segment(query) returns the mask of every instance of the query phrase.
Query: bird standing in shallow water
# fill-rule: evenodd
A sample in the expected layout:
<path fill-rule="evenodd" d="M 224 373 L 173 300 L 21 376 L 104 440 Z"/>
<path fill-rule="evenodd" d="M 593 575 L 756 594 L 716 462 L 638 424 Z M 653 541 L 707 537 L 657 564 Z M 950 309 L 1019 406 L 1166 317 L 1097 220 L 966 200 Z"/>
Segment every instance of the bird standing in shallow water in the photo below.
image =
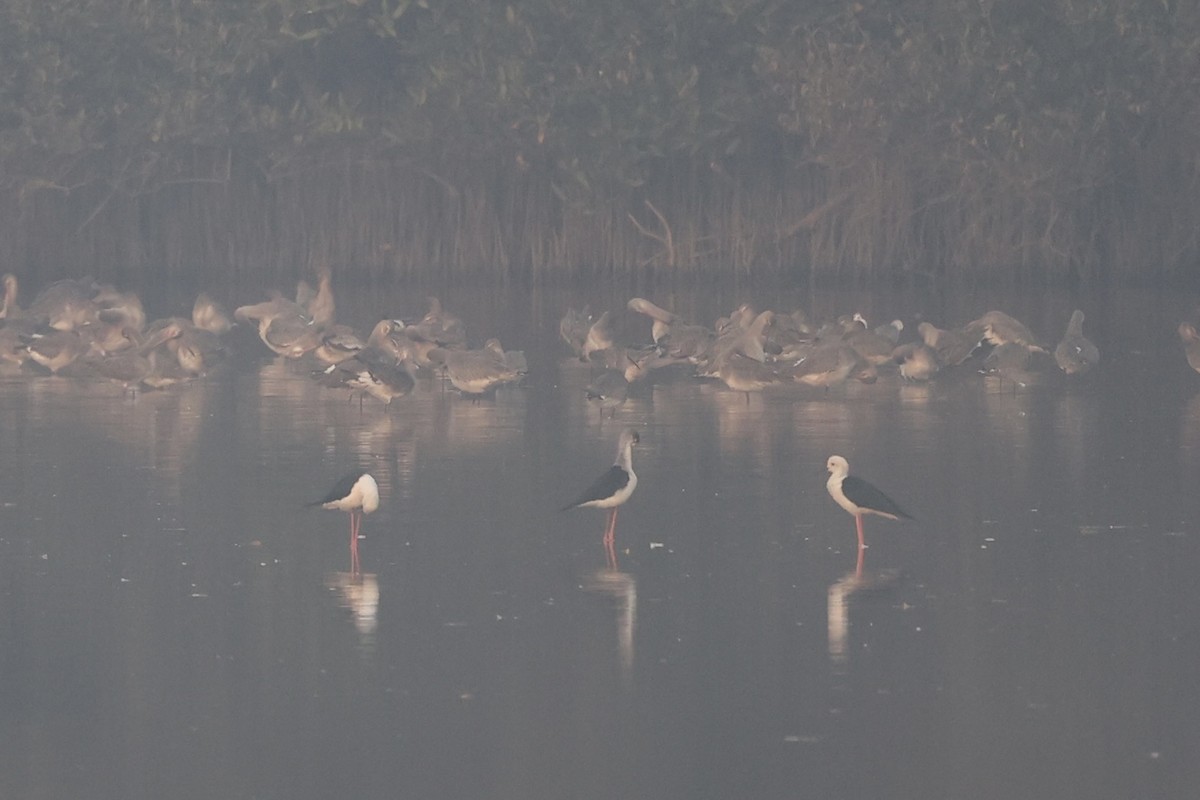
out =
<path fill-rule="evenodd" d="M 351 573 L 356 576 L 360 574 L 360 567 L 357 543 L 363 515 L 372 513 L 379 508 L 380 500 L 378 485 L 373 476 L 366 472 L 353 472 L 339 481 L 323 499 L 309 504 L 309 506 L 319 506 L 325 509 L 347 511 L 350 515 L 350 539 Z"/>
<path fill-rule="evenodd" d="M 588 401 L 598 407 L 600 411 L 600 420 L 603 421 L 605 409 L 610 410 L 611 417 L 615 418 L 617 408 L 625 403 L 629 389 L 629 383 L 622 371 L 614 369 L 606 369 L 597 376 L 585 389 L 585 395 Z"/>
<path fill-rule="evenodd" d="M 1192 324 L 1185 321 L 1181 323 L 1178 328 L 1178 332 L 1184 347 L 1186 357 L 1189 364 L 1195 371 L 1200 372 L 1200 335 Z"/>
<path fill-rule="evenodd" d="M 0 318 L 13 319 L 20 317 L 23 313 L 18 304 L 18 280 L 15 275 L 10 273 L 4 275 L 0 280 L 4 291 L 2 303 L 0 303 Z"/>
<path fill-rule="evenodd" d="M 499 385 L 520 380 L 522 372 L 510 364 L 506 353 L 498 340 L 493 338 L 488 340 L 482 350 L 456 350 L 442 349 L 431 351 L 430 356 L 435 362 L 444 365 L 447 376 L 453 386 L 465 395 L 471 396 L 475 399 Z"/>
<path fill-rule="evenodd" d="M 640 441 L 638 433 L 632 429 L 626 429 L 619 437 L 617 455 L 614 465 L 601 476 L 572 502 L 562 507 L 563 511 L 580 507 L 604 508 L 610 510 L 608 523 L 603 538 L 609 568 L 617 569 L 615 551 L 615 524 L 619 507 L 629 499 L 637 485 L 638 479 L 633 470 L 631 460 L 632 446 Z"/>
<path fill-rule="evenodd" d="M 835 502 L 855 518 L 858 539 L 859 555 L 857 572 L 861 575 L 862 565 L 862 554 L 866 546 L 864 538 L 862 518 L 864 514 L 873 514 L 895 520 L 913 518 L 899 507 L 899 505 L 875 486 L 864 480 L 849 474 L 848 460 L 835 454 L 828 459 L 827 468 L 830 474 L 826 484 L 827 490 Z"/>
<path fill-rule="evenodd" d="M 1071 317 L 1064 337 L 1057 346 L 1054 352 L 1056 363 L 1067 375 L 1080 375 L 1090 370 L 1100 359 L 1099 350 L 1091 341 L 1084 337 L 1082 330 L 1085 314 L 1080 310 L 1075 310 Z"/>
<path fill-rule="evenodd" d="M 966 329 L 973 336 L 978 335 L 983 339 L 995 346 L 999 346 L 1008 343 L 1021 345 L 1032 351 L 1045 352 L 1038 346 L 1034 336 L 1027 326 L 1004 312 L 994 310 L 986 313 L 978 319 L 968 324 Z"/>
<path fill-rule="evenodd" d="M 583 356 L 583 349 L 592 321 L 588 306 L 586 304 L 582 311 L 577 311 L 573 308 L 568 308 L 560 323 L 560 334 L 562 338 L 581 361 L 586 360 Z"/>
<path fill-rule="evenodd" d="M 918 331 L 926 345 L 934 350 L 942 366 L 951 367 L 959 365 L 968 359 L 979 345 L 982 337 L 982 330 L 969 331 L 960 329 L 942 330 L 928 322 L 921 322 L 918 326 Z"/>
<path fill-rule="evenodd" d="M 935 350 L 924 343 L 913 342 L 897 347 L 893 352 L 893 360 L 898 364 L 901 377 L 908 381 L 928 381 L 939 371 L 940 365 Z"/>

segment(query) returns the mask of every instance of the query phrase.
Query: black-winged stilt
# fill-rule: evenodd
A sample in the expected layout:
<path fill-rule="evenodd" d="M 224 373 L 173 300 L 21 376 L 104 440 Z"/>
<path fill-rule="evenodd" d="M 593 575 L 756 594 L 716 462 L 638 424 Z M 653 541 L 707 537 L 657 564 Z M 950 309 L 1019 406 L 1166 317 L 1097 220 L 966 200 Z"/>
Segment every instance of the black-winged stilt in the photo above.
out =
<path fill-rule="evenodd" d="M 864 538 L 862 518 L 864 514 L 873 514 L 893 520 L 913 518 L 899 507 L 899 505 L 875 486 L 864 480 L 849 474 L 849 464 L 843 456 L 835 455 L 828 458 L 827 467 L 830 474 L 826 484 L 827 490 L 835 502 L 855 518 L 860 556 L 860 571 L 862 550 L 866 547 Z"/>
<path fill-rule="evenodd" d="M 356 575 L 360 573 L 360 568 L 357 543 L 363 515 L 372 513 L 378 509 L 380 502 L 378 485 L 372 475 L 366 472 L 356 471 L 341 479 L 323 499 L 307 504 L 311 506 L 319 506 L 325 509 L 347 511 L 350 515 L 350 538 L 351 572 Z"/>
<path fill-rule="evenodd" d="M 609 518 L 603 539 L 610 567 L 616 568 L 614 543 L 615 525 L 619 507 L 628 500 L 637 486 L 638 480 L 631 463 L 632 446 L 640 441 L 637 431 L 627 428 L 620 435 L 615 463 L 572 502 L 562 507 L 563 511 L 580 507 L 585 507 L 609 509 Z"/>

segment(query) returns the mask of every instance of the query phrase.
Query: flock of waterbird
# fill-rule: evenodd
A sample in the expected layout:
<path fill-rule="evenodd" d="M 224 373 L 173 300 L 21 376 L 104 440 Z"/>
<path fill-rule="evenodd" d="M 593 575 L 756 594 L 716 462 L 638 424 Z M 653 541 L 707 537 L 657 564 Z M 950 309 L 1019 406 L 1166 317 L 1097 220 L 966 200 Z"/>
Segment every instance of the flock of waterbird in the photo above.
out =
<path fill-rule="evenodd" d="M 227 358 L 226 337 L 237 321 L 254 327 L 263 344 L 282 358 L 312 360 L 314 378 L 323 386 L 341 388 L 388 404 L 409 394 L 422 374 L 440 374 L 463 394 L 476 398 L 504 384 L 519 382 L 528 370 L 523 352 L 506 350 L 493 338 L 480 349 L 468 349 L 465 324 L 431 297 L 428 312 L 420 320 L 382 319 L 365 338 L 336 320 L 331 270 L 321 269 L 315 288 L 301 280 L 293 300 L 276 291 L 266 301 L 237 307 L 231 319 L 206 293 L 196 298 L 191 319 L 172 317 L 148 323 L 139 296 L 90 279 L 62 280 L 45 287 L 27 307 L 20 306 L 17 278 L 5 274 L 0 312 L 0 363 L 10 370 L 107 379 L 129 390 L 165 388 L 204 376 Z M 1061 340 L 1052 351 L 1042 347 L 1027 326 L 1002 311 L 990 311 L 958 328 L 941 329 L 924 320 L 917 326 L 918 340 L 901 343 L 904 322 L 897 320 L 872 328 L 860 313 L 813 325 L 801 310 L 785 314 L 741 306 L 711 327 L 692 323 L 644 298 L 631 298 L 626 307 L 650 321 L 650 342 L 622 345 L 615 340 L 615 314 L 567 309 L 559 333 L 575 355 L 595 370 L 585 397 L 614 418 L 633 386 L 660 368 L 675 367 L 747 394 L 790 383 L 830 389 L 851 380 L 872 382 L 892 370 L 902 381 L 928 382 L 941 371 L 974 362 L 978 369 L 1019 385 L 1031 374 L 1056 367 L 1068 376 L 1084 375 L 1100 361 L 1099 349 L 1083 334 L 1084 313 L 1074 310 Z M 591 507 L 609 510 L 603 541 L 610 567 L 617 567 L 614 545 L 617 512 L 638 486 L 631 455 L 639 433 L 629 428 L 619 435 L 616 463 L 566 508 Z M 833 500 L 855 518 L 860 556 L 864 548 L 863 515 L 909 520 L 910 516 L 880 490 L 850 473 L 845 457 L 829 457 L 827 489 Z M 380 507 L 379 489 L 372 475 L 359 471 L 347 476 L 314 505 L 350 512 L 351 571 L 359 571 L 358 542 L 362 517 Z M 1192 322 L 1177 327 L 1189 365 L 1200 373 L 1200 336 Z"/>
<path fill-rule="evenodd" d="M 378 398 L 386 404 L 411 392 L 421 371 L 439 372 L 463 394 L 479 396 L 502 384 L 520 380 L 528 368 L 520 351 L 506 352 L 494 338 L 477 350 L 467 350 L 465 328 L 459 318 L 443 310 L 437 298 L 430 298 L 430 310 L 419 320 L 381 319 L 364 340 L 350 327 L 336 322 L 331 270 L 319 270 L 316 289 L 301 280 L 294 300 L 274 291 L 266 301 L 237 307 L 232 317 L 203 292 L 194 303 L 191 320 L 176 316 L 148 323 L 140 297 L 88 278 L 62 280 L 45 287 L 27 308 L 20 305 L 17 279 L 10 274 L 3 277 L 4 298 L 0 313 L 0 362 L 9 370 L 48 371 L 53 375 L 109 379 L 130 390 L 163 389 L 205 376 L 225 362 L 228 352 L 226 337 L 237 322 L 253 326 L 264 345 L 282 358 L 312 360 L 314 378 L 322 385 Z"/>
<path fill-rule="evenodd" d="M 17 279 L 10 274 L 3 276 L 3 304 L 0 308 L 0 364 L 10 371 L 28 368 L 32 374 L 40 370 L 54 375 L 95 377 L 114 381 L 129 390 L 139 387 L 162 388 L 202 375 L 224 356 L 222 336 L 230 330 L 231 322 L 212 299 L 201 293 L 194 305 L 192 319 L 168 318 L 148 323 L 139 295 L 89 280 L 62 280 L 45 287 L 26 309 L 19 304 Z"/>
<path fill-rule="evenodd" d="M 1027 326 L 1002 311 L 991 311 L 959 328 L 941 329 L 926 320 L 918 325 L 919 340 L 900 343 L 905 324 L 899 319 L 871 328 L 860 312 L 814 326 L 801 310 L 784 314 L 743 305 L 710 327 L 693 324 L 645 299 L 632 298 L 627 308 L 650 319 L 652 343 L 624 346 L 614 341 L 614 315 L 608 311 L 595 318 L 585 310 L 568 309 L 560 324 L 560 334 L 580 359 L 591 363 L 601 370 L 587 390 L 588 398 L 610 413 L 624 402 L 630 386 L 660 367 L 687 364 L 696 377 L 718 379 L 731 389 L 747 393 L 793 384 L 832 388 L 851 380 L 872 383 L 891 368 L 904 381 L 921 382 L 932 380 L 941 370 L 976 360 L 980 371 L 1020 382 L 1054 364 L 1068 375 L 1083 375 L 1099 362 L 1099 349 L 1083 335 L 1084 312 L 1074 311 L 1063 338 L 1052 352 L 1040 346 Z M 1189 340 L 1181 325 L 1180 335 Z"/>
<path fill-rule="evenodd" d="M 503 384 L 518 382 L 527 372 L 527 362 L 522 351 L 505 351 L 497 339 L 488 339 L 481 349 L 467 349 L 467 332 L 461 318 L 444 310 L 437 298 L 429 298 L 429 311 L 419 320 L 410 323 L 400 319 L 381 319 L 364 341 L 351 327 L 334 322 L 335 304 L 329 269 L 320 271 L 315 291 L 302 281 L 293 301 L 276 292 L 266 301 L 236 308 L 235 319 L 254 324 L 263 343 L 276 354 L 295 359 L 312 357 L 320 366 L 313 374 L 322 386 L 342 388 L 377 398 L 387 404 L 412 392 L 419 374 L 439 372 L 461 393 L 477 398 Z"/>

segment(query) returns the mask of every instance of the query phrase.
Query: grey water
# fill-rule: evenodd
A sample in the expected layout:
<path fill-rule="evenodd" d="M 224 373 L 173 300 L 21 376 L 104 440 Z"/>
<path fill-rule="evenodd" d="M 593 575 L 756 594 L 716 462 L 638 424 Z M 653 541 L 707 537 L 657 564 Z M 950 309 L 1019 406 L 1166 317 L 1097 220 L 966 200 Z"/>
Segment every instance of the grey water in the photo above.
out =
<path fill-rule="evenodd" d="M 1028 387 L 1003 384 L 965 368 L 908 386 L 893 375 L 828 391 L 798 387 L 745 395 L 673 370 L 657 374 L 607 420 L 583 400 L 590 369 L 569 357 L 556 326 L 567 305 L 617 309 L 623 338 L 648 341 L 645 320 L 619 311 L 628 297 L 613 290 L 444 292 L 443 305 L 463 317 L 474 345 L 493 335 L 528 355 L 526 380 L 475 403 L 428 380 L 390 408 L 316 386 L 301 364 L 277 360 L 245 329 L 227 369 L 185 387 L 130 396 L 115 385 L 31 374 L 0 377 L 0 797 L 7 798 L 890 798 L 1176 798 L 1200 787 L 1200 376 L 1188 368 L 1174 331 L 1189 299 L 1140 291 L 1088 296 L 697 290 L 650 298 L 708 324 L 743 300 L 785 311 L 800 305 L 819 317 L 863 309 L 871 318 L 957 324 L 994 307 L 1019 316 L 1052 346 L 1076 303 L 1089 313 L 1085 330 L 1103 351 L 1099 368 L 1076 382 L 1050 372 Z M 641 483 L 617 520 L 618 570 L 605 569 L 603 511 L 557 511 L 610 464 L 623 427 L 640 431 L 633 462 Z M 867 518 L 864 576 L 857 578 L 854 523 L 825 493 L 825 460 L 835 452 L 904 506 L 915 522 Z M 381 485 L 383 505 L 362 524 L 362 577 L 349 576 L 347 515 L 307 507 L 352 468 L 369 468 Z M 343 290 L 338 315 L 363 330 L 380 317 L 420 314 L 424 298 L 415 292 Z M 180 313 L 185 299 L 166 299 L 155 313 Z"/>

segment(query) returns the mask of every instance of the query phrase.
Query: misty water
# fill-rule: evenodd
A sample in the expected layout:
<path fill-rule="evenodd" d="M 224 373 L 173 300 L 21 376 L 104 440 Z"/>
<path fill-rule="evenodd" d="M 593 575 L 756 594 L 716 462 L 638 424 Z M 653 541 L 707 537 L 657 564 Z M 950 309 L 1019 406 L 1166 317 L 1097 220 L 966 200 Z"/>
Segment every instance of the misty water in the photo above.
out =
<path fill-rule="evenodd" d="M 234 332 L 234 360 L 210 378 L 171 390 L 126 396 L 117 385 L 29 374 L 0 378 L 0 797 L 9 798 L 832 798 L 1166 798 L 1190 796 L 1200 784 L 1200 613 L 1200 376 L 1188 368 L 1174 330 L 1190 299 L 1141 291 L 1091 296 L 704 290 L 646 295 L 708 325 L 740 302 L 825 317 L 860 309 L 872 320 L 959 324 L 993 307 L 1014 313 L 1052 346 L 1078 304 L 1104 360 L 1077 382 L 1052 373 L 1021 388 L 961 368 L 918 386 L 891 376 L 830 391 L 797 387 L 746 395 L 671 370 L 638 387 L 610 421 L 583 399 L 590 368 L 570 358 L 556 330 L 566 306 L 622 309 L 629 291 L 443 291 L 443 304 L 464 318 L 473 346 L 494 335 L 530 361 L 526 380 L 475 403 L 426 380 L 390 408 L 315 385 L 303 365 L 274 358 L 248 329 Z M 606 570 L 601 510 L 557 511 L 612 462 L 617 435 L 628 425 L 641 434 L 633 459 L 641 483 L 616 523 L 618 570 Z M 909 524 L 867 517 L 864 576 L 857 580 L 854 523 L 825 493 L 825 460 L 837 452 L 917 518 Z M 361 580 L 348 576 L 347 514 L 304 507 L 356 466 L 378 478 L 384 503 L 363 525 Z M 363 331 L 382 316 L 420 316 L 424 293 L 342 289 L 338 316 Z M 646 319 L 620 312 L 622 338 L 648 341 Z M 191 301 L 181 293 L 149 303 L 151 314 L 184 313 Z"/>

